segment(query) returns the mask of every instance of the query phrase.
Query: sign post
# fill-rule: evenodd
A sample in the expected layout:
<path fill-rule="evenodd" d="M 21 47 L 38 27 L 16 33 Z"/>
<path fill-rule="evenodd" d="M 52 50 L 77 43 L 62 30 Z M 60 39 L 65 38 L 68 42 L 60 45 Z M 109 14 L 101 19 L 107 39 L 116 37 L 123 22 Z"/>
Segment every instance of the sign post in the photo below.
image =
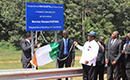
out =
<path fill-rule="evenodd" d="M 34 49 L 34 44 L 33 35 L 33 31 L 31 31 L 31 56 L 33 59 Z M 33 67 L 32 66 L 32 68 L 33 68 Z"/>

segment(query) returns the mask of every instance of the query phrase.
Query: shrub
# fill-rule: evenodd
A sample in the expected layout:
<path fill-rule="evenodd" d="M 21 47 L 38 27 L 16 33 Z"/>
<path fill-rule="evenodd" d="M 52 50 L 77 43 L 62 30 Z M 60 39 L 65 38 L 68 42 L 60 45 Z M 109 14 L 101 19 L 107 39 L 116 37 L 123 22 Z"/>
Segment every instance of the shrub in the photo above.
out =
<path fill-rule="evenodd" d="M 0 51 L 15 51 L 16 49 L 16 48 L 13 43 L 7 42 L 9 41 L 2 40 L 0 43 Z"/>

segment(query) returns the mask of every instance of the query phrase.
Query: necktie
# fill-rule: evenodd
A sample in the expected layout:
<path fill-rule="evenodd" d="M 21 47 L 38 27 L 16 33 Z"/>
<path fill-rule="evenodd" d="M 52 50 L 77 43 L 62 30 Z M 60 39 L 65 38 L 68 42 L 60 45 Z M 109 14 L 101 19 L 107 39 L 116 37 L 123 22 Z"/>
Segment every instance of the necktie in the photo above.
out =
<path fill-rule="evenodd" d="M 104 52 L 104 49 L 102 45 L 99 46 L 101 47 L 103 52 Z"/>
<path fill-rule="evenodd" d="M 111 44 L 112 45 L 114 41 L 112 38 L 110 45 Z"/>
<path fill-rule="evenodd" d="M 67 39 L 65 39 L 65 54 L 68 54 L 68 51 L 67 46 L 68 48 L 67 43 Z"/>

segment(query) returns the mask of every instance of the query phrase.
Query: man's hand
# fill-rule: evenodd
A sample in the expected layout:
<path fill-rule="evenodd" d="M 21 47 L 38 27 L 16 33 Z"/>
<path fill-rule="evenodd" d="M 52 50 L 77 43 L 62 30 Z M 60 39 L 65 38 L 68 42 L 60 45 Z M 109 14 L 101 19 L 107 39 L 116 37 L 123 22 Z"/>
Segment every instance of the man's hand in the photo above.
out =
<path fill-rule="evenodd" d="M 74 45 L 77 46 L 79 44 L 75 41 L 74 40 Z"/>
<path fill-rule="evenodd" d="M 122 54 L 126 54 L 126 52 L 122 50 Z"/>
<path fill-rule="evenodd" d="M 75 61 L 73 59 L 72 62 L 72 68 L 74 65 Z"/>
<path fill-rule="evenodd" d="M 40 43 L 38 44 L 34 44 L 34 47 L 40 47 L 41 46 Z"/>
<path fill-rule="evenodd" d="M 113 60 L 112 65 L 115 65 L 116 63 L 116 61 L 114 61 Z"/>
<path fill-rule="evenodd" d="M 108 60 L 107 59 L 105 60 L 106 64 L 108 64 Z"/>
<path fill-rule="evenodd" d="M 87 60 L 86 59 L 85 64 L 88 64 L 90 62 Z"/>

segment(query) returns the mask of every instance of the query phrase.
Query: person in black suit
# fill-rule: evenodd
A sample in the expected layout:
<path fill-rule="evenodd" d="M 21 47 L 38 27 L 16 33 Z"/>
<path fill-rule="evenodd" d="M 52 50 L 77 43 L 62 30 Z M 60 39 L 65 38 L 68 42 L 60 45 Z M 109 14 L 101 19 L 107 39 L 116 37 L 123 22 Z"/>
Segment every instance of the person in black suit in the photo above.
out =
<path fill-rule="evenodd" d="M 99 80 L 104 80 L 104 73 L 105 59 L 105 46 L 104 42 L 105 38 L 103 36 L 99 36 L 99 42 L 98 40 L 99 50 L 98 55 L 96 61 L 95 75 L 95 80 L 97 80 L 97 77 L 99 73 Z"/>
<path fill-rule="evenodd" d="M 20 43 L 22 50 L 23 54 L 22 52 L 22 59 L 21 60 L 23 69 L 24 68 L 32 68 L 32 66 L 28 63 L 30 63 L 31 57 L 31 41 L 30 43 L 31 39 L 31 34 L 28 32 L 26 35 L 26 39 L 23 39 Z M 34 47 L 40 47 L 40 44 L 34 44 Z M 29 67 L 28 65 L 29 64 Z"/>
<path fill-rule="evenodd" d="M 125 72 L 125 54 L 123 54 L 122 53 L 121 58 L 120 70 L 120 74 L 121 76 L 119 77 L 123 79 L 121 80 L 128 80 Z M 123 43 L 123 51 L 125 49 L 126 43 L 126 36 L 121 36 L 120 40 L 121 39 Z"/>
<path fill-rule="evenodd" d="M 59 58 L 58 61 L 58 68 L 63 68 L 65 63 L 65 67 L 71 67 L 71 62 L 73 67 L 74 66 L 75 56 L 75 51 L 73 46 L 74 44 L 73 45 L 73 40 L 68 38 L 69 33 L 67 32 L 69 31 L 65 30 L 63 32 L 63 38 L 59 40 L 58 41 L 59 44 L 58 49 L 59 47 L 58 58 Z M 62 59 L 66 58 L 67 56 L 67 59 L 63 60 Z M 68 80 L 68 78 L 65 79 Z M 57 79 L 60 80 L 62 79 Z M 72 49 L 70 48 L 72 47 Z M 71 52 L 70 50 L 71 49 Z"/>
<path fill-rule="evenodd" d="M 129 80 L 130 80 L 130 33 L 128 33 L 127 36 L 127 40 L 128 40 L 124 49 L 123 51 L 122 49 L 122 53 L 125 54 L 125 60 L 124 63 L 125 61 L 125 66 L 126 70 L 125 68 L 126 75 L 128 79 Z"/>
<path fill-rule="evenodd" d="M 122 52 L 121 52 L 123 48 L 122 40 L 118 39 L 118 36 L 119 32 L 118 31 L 114 31 L 111 36 L 112 37 L 108 39 L 107 42 L 105 53 L 105 59 L 107 66 L 108 64 L 107 71 L 107 79 L 110 80 L 119 80 L 119 75 L 120 77 L 119 73 L 120 63 L 120 58 L 122 54 Z M 114 78 L 113 76 L 114 73 Z"/>

